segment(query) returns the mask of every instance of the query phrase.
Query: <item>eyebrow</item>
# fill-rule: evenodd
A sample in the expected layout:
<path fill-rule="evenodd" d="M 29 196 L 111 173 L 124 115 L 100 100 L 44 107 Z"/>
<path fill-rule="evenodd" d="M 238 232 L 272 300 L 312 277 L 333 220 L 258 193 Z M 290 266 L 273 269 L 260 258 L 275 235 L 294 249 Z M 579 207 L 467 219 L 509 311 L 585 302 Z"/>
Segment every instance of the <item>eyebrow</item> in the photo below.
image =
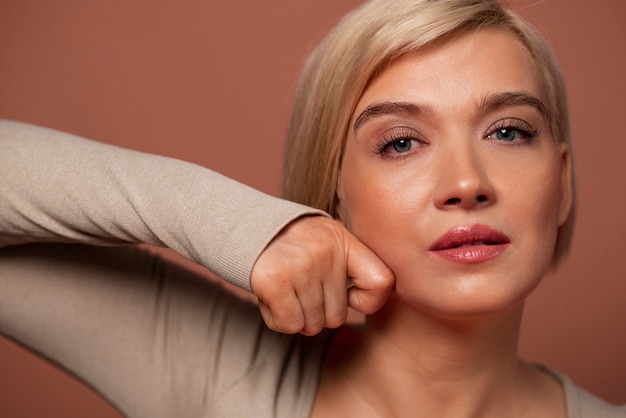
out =
<path fill-rule="evenodd" d="M 404 102 L 384 102 L 380 103 L 375 103 L 369 106 L 359 114 L 353 125 L 353 130 L 357 130 L 361 126 L 369 120 L 376 117 L 393 114 L 399 114 L 416 115 L 422 113 L 426 113 L 430 110 L 414 103 Z"/>
<path fill-rule="evenodd" d="M 479 109 L 484 112 L 493 111 L 501 107 L 508 106 L 530 106 L 534 108 L 548 120 L 550 120 L 550 114 L 547 107 L 545 105 L 539 98 L 529 93 L 522 91 L 514 91 L 510 92 L 506 92 L 498 93 L 484 97 L 479 103 Z"/>
<path fill-rule="evenodd" d="M 522 91 L 513 91 L 511 92 L 505 92 L 488 95 L 478 102 L 478 107 L 481 112 L 489 112 L 505 106 L 530 106 L 534 108 L 547 119 L 550 120 L 550 115 L 544 103 L 537 97 L 529 93 Z M 382 102 L 372 104 L 363 110 L 356 119 L 353 125 L 353 130 L 356 130 L 371 119 L 381 116 L 397 114 L 405 114 L 411 116 L 430 112 L 432 110 L 428 107 L 408 102 Z"/>

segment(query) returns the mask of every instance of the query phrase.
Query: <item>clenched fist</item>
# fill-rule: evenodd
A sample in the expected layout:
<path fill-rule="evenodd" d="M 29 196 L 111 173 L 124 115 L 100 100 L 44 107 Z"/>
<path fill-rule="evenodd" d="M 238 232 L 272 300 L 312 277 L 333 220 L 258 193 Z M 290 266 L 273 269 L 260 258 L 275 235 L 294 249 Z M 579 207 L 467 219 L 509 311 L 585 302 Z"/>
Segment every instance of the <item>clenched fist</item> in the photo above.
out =
<path fill-rule="evenodd" d="M 315 335 L 325 327 L 336 328 L 346 321 L 349 306 L 364 314 L 371 314 L 381 308 L 388 298 L 395 281 L 393 274 L 375 254 L 355 237 L 339 222 L 320 216 L 309 216 L 296 219 L 282 230 L 259 256 L 251 273 L 251 289 L 258 298 L 261 313 L 269 328 L 284 333 L 301 333 L 305 335 Z"/>

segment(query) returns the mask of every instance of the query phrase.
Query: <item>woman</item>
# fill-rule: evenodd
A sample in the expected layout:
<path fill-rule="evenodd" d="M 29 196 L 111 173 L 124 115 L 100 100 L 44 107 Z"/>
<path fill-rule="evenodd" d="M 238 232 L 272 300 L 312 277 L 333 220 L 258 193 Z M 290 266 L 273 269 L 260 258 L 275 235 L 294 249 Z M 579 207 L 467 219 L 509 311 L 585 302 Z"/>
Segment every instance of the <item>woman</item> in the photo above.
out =
<path fill-rule="evenodd" d="M 523 300 L 567 247 L 573 197 L 567 116 L 560 74 L 546 47 L 523 22 L 488 1 L 389 2 L 368 2 L 343 22 L 316 52 L 305 72 L 294 110 L 287 160 L 285 197 L 331 212 L 395 272 L 395 289 L 382 309 L 391 283 L 390 274 L 372 255 L 338 225 L 322 217 L 294 218 L 319 212 L 271 200 L 186 164 L 106 147 L 38 129 L 7 123 L 3 137 L 16 143 L 3 165 L 13 176 L 3 207 L 3 244 L 34 241 L 149 242 L 172 247 L 243 287 L 254 263 L 249 286 L 258 297 L 266 324 L 278 330 L 312 335 L 343 322 L 347 302 L 371 316 L 362 330 L 343 328 L 307 339 L 273 333 L 255 325 L 255 307 L 246 307 L 196 277 L 131 250 L 80 247 L 80 261 L 73 246 L 8 247 L 3 253 L 2 331 L 60 363 L 89 382 L 128 415 L 293 416 L 460 416 L 617 416 L 620 412 L 583 392 L 557 373 L 519 362 L 515 353 Z M 326 243 L 336 236 L 335 259 L 324 252 L 306 266 L 321 265 L 334 273 L 332 283 L 325 282 L 326 271 L 296 276 L 275 270 L 301 242 Z M 362 254 L 371 273 L 361 271 L 352 251 Z M 229 189 L 227 203 L 214 203 L 223 189 Z M 258 258 L 269 238 L 291 221 Z M 71 151 L 75 156 L 69 165 L 60 165 Z M 346 296 L 345 271 L 353 280 Z M 60 198 L 51 192 L 62 181 Z M 315 222 L 315 227 L 301 229 L 302 222 Z M 42 175 L 30 182 L 25 173 Z"/>

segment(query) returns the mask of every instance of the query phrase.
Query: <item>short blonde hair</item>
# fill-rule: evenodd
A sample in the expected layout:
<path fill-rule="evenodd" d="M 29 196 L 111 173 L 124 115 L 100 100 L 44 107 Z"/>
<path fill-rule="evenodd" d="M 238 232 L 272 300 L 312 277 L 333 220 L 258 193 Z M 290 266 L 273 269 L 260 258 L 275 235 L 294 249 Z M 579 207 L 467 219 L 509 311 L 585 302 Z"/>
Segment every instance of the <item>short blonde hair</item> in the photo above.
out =
<path fill-rule="evenodd" d="M 348 126 L 358 101 L 370 82 L 391 62 L 451 33 L 466 29 L 495 28 L 511 31 L 526 47 L 535 61 L 545 88 L 552 132 L 555 139 L 572 147 L 565 87 L 559 64 L 550 46 L 532 26 L 514 12 L 503 7 L 495 0 L 371 0 L 350 13 L 335 27 L 312 53 L 305 67 L 297 90 L 287 137 L 282 193 L 284 198 L 318 208 L 336 217 L 337 184 Z M 573 204 L 567 221 L 559 228 L 553 261 L 554 267 L 567 252 L 573 231 L 574 211 Z"/>

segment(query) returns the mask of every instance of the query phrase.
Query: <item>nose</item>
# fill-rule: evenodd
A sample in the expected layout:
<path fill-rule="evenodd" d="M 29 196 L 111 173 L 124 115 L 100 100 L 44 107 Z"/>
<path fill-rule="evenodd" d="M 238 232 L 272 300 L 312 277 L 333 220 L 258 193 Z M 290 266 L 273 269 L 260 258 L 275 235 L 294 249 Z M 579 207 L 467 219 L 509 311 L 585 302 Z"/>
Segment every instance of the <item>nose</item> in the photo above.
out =
<path fill-rule="evenodd" d="M 447 210 L 458 208 L 466 209 L 472 209 L 490 206 L 495 203 L 496 195 L 493 185 L 488 176 L 488 169 L 480 160 L 476 151 L 469 146 L 441 152 L 439 175 L 435 189 L 435 206 L 440 209 Z"/>

